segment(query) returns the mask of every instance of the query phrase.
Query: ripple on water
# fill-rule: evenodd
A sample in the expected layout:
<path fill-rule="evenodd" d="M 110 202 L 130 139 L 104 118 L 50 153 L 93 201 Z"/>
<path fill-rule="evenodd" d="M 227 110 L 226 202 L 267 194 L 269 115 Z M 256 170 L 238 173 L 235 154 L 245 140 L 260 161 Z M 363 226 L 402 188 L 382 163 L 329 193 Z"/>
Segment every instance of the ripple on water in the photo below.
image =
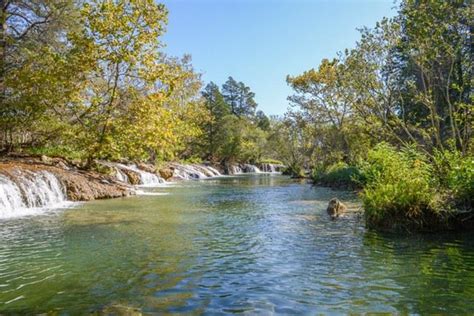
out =
<path fill-rule="evenodd" d="M 271 314 L 357 313 L 374 312 L 427 314 L 445 313 L 474 314 L 474 306 L 467 304 L 474 296 L 474 238 L 470 235 L 395 236 L 365 231 L 362 220 L 355 212 L 334 222 L 327 218 L 325 208 L 329 199 L 337 195 L 357 210 L 358 204 L 353 195 L 339 193 L 298 183 L 281 176 L 260 175 L 187 183 L 151 190 L 151 194 L 124 199 L 91 202 L 60 214 L 5 221 L 0 228 L 0 313 L 40 313 L 56 310 L 72 314 L 101 310 L 128 310 L 138 308 L 146 313 L 224 313 Z"/>

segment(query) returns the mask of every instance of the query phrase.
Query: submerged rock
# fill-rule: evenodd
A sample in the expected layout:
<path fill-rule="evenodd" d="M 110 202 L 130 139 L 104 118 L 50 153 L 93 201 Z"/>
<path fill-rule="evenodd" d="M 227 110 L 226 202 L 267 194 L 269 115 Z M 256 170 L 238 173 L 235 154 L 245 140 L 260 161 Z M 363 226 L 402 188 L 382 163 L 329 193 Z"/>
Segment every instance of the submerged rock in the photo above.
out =
<path fill-rule="evenodd" d="M 122 304 L 110 304 L 112 305 L 105 306 L 102 310 L 91 313 L 91 315 L 106 315 L 131 316 L 141 316 L 142 314 L 141 310 L 140 309 L 135 307 Z"/>
<path fill-rule="evenodd" d="M 344 214 L 347 210 L 347 209 L 346 205 L 342 203 L 339 199 L 335 198 L 334 198 L 330 200 L 327 208 L 327 212 L 331 219 L 335 219 Z"/>

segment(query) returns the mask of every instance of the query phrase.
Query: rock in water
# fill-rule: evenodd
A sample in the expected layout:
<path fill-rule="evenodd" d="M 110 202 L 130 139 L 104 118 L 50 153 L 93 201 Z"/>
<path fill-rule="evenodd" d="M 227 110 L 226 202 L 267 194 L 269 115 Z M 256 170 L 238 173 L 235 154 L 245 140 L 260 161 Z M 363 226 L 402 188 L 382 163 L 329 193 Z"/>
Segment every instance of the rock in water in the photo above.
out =
<path fill-rule="evenodd" d="M 133 185 L 137 185 L 141 184 L 141 179 L 140 174 L 136 171 L 124 168 L 121 168 L 121 171 L 127 176 L 128 180 L 129 183 Z"/>
<path fill-rule="evenodd" d="M 169 178 L 173 177 L 174 172 L 173 169 L 169 168 L 163 168 L 159 170 L 159 173 L 162 178 L 166 180 L 171 179 Z"/>
<path fill-rule="evenodd" d="M 347 210 L 347 207 L 341 201 L 336 198 L 334 198 L 330 200 L 327 208 L 327 212 L 331 219 L 335 219 L 340 216 L 344 214 Z"/>

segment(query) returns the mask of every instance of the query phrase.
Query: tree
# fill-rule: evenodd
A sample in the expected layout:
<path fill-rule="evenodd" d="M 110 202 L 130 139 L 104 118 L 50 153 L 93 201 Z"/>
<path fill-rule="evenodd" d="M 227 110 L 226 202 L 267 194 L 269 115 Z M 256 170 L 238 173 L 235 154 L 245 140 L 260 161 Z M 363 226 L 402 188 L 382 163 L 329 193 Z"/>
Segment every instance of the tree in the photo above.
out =
<path fill-rule="evenodd" d="M 75 6 L 72 0 L 54 0 L 45 2 L 40 0 L 0 0 L 0 125 L 2 132 L 0 136 L 5 150 L 10 151 L 16 146 L 31 143 L 36 139 L 37 133 L 43 119 L 48 117 L 47 111 L 49 105 L 58 101 L 58 96 L 63 94 L 61 90 L 69 90 L 68 83 L 60 81 L 71 75 L 76 75 L 69 72 L 60 72 L 64 56 L 71 53 L 64 37 L 64 30 L 71 29 L 77 24 L 75 18 Z M 48 86 L 43 80 L 51 80 L 52 84 Z M 58 74 L 60 78 L 49 77 Z M 38 129 L 33 129 L 31 125 L 35 125 Z"/>
<path fill-rule="evenodd" d="M 226 102 L 230 105 L 232 114 L 236 115 L 238 117 L 252 117 L 254 116 L 257 105 L 254 99 L 255 95 L 243 82 L 239 82 L 235 81 L 232 77 L 229 77 L 227 81 L 223 84 L 222 93 Z"/>
<path fill-rule="evenodd" d="M 216 139 L 222 128 L 226 128 L 222 124 L 222 119 L 231 112 L 229 105 L 225 101 L 223 96 L 220 91 L 219 87 L 215 83 L 211 82 L 205 87 L 202 93 L 205 100 L 205 106 L 207 110 L 209 116 L 209 120 L 204 128 L 206 134 L 205 141 L 206 155 L 209 160 L 215 158 L 217 152 L 217 148 Z"/>
<path fill-rule="evenodd" d="M 256 121 L 257 125 L 261 130 L 265 131 L 269 131 L 270 129 L 270 120 L 265 114 L 263 111 L 259 110 L 256 114 Z"/>

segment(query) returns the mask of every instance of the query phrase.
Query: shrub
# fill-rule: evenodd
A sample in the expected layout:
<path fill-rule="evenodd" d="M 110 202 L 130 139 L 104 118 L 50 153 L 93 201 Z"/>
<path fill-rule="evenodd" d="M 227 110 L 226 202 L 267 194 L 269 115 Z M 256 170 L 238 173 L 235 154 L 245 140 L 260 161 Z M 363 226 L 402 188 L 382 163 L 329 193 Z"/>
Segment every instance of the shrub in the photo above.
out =
<path fill-rule="evenodd" d="M 350 166 L 343 162 L 340 162 L 333 164 L 326 168 L 322 166 L 318 166 L 313 169 L 312 177 L 314 182 L 324 185 L 335 187 L 356 188 L 360 187 L 363 181 L 362 176 L 358 167 L 356 166 Z"/>
<path fill-rule="evenodd" d="M 438 218 L 436 189 L 437 184 L 433 177 L 433 173 L 431 165 L 426 157 L 413 149 L 409 148 L 399 151 L 387 144 L 383 143 L 369 151 L 367 161 L 359 164 L 365 181 L 365 187 L 362 193 L 362 199 L 365 210 L 365 216 L 368 227 L 389 228 L 415 227 L 420 228 L 433 218 Z"/>
<path fill-rule="evenodd" d="M 469 155 L 463 157 L 459 151 L 446 151 L 439 151 L 435 153 L 435 161 L 438 168 L 438 172 L 443 188 L 448 191 L 449 194 L 452 198 L 456 207 L 472 211 L 473 206 L 474 188 L 474 157 Z"/>
<path fill-rule="evenodd" d="M 282 170 L 282 174 L 285 175 L 289 175 L 293 178 L 304 178 L 306 177 L 305 172 L 303 167 L 298 164 L 290 164 L 290 165 L 286 167 Z"/>
<path fill-rule="evenodd" d="M 277 165 L 283 165 L 283 162 L 275 159 L 260 159 L 258 162 L 258 163 L 263 164 L 265 163 Z"/>

